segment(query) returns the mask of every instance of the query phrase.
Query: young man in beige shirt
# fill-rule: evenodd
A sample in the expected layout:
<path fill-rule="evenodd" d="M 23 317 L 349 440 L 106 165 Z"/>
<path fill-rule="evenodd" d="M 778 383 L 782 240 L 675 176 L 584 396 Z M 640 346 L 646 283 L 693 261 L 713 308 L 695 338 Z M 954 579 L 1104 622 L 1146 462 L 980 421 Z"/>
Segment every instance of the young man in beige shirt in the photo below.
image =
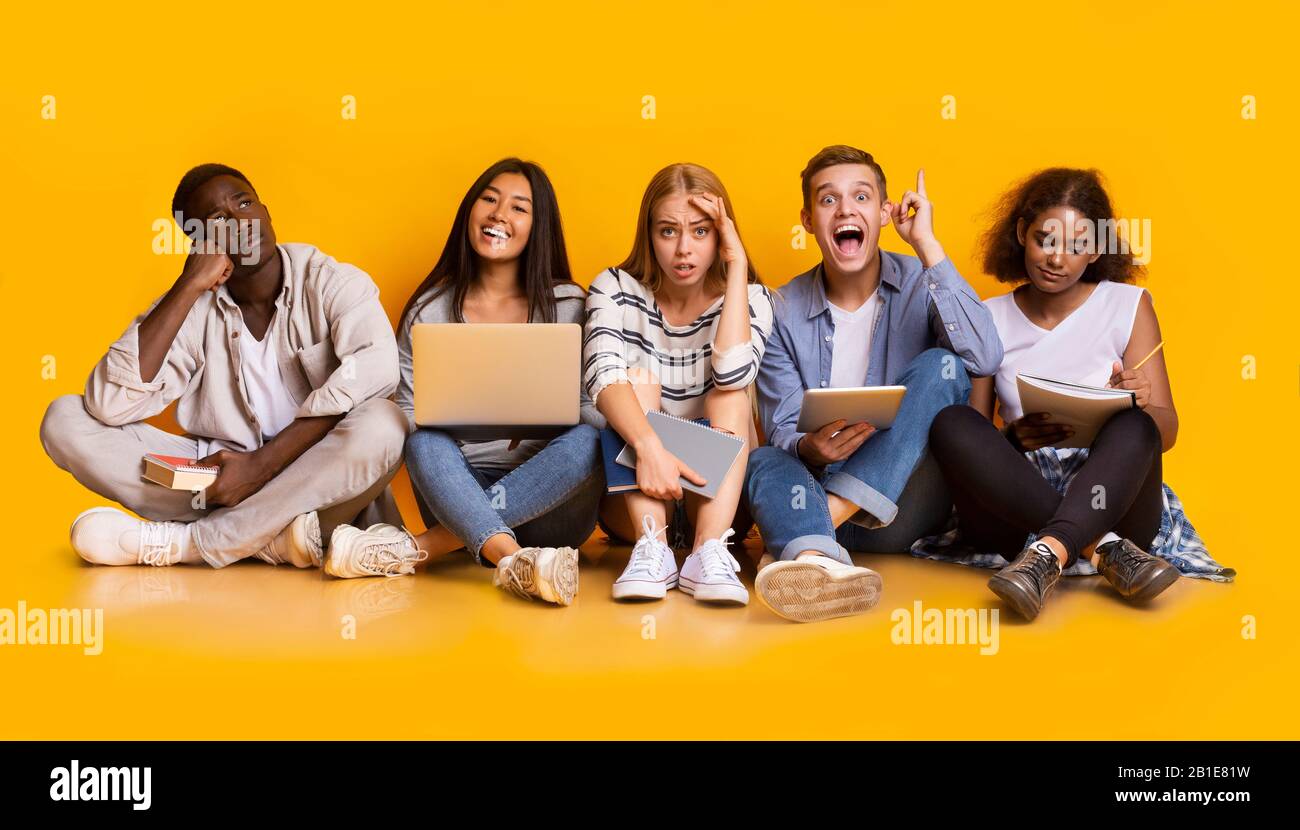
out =
<path fill-rule="evenodd" d="M 335 527 L 362 519 L 398 520 L 387 486 L 401 462 L 408 421 L 390 397 L 398 382 L 397 347 L 375 284 L 365 273 L 304 244 L 277 244 L 268 210 L 242 172 L 211 163 L 189 170 L 176 190 L 172 213 L 196 244 L 172 287 L 111 346 L 89 377 L 84 395 L 65 395 L 51 403 L 41 427 L 41 439 L 50 457 L 86 487 L 144 517 L 142 521 L 110 507 L 83 512 L 72 524 L 72 546 L 85 560 L 106 565 L 200 563 L 221 567 L 251 556 L 276 564 L 322 566 L 323 542 Z M 380 573 L 409 572 L 420 556 L 407 532 L 384 524 L 332 540 L 329 564 Z M 142 457 L 148 453 L 194 458 L 221 469 L 214 483 L 197 493 L 169 489 L 142 479 Z M 142 423 L 174 402 L 183 437 Z"/>

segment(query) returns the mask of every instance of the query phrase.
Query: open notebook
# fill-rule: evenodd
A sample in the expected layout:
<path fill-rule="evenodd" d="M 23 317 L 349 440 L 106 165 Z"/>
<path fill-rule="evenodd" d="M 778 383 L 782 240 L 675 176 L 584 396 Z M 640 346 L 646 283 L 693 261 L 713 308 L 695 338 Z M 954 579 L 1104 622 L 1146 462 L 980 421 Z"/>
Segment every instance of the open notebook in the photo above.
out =
<path fill-rule="evenodd" d="M 1017 385 L 1023 413 L 1047 412 L 1052 416 L 1051 421 L 1073 427 L 1075 435 L 1053 446 L 1060 448 L 1085 448 L 1091 445 L 1101 427 L 1114 415 L 1120 411 L 1136 407 L 1136 394 L 1128 390 L 1083 385 L 1023 374 L 1017 374 Z"/>
<path fill-rule="evenodd" d="M 741 439 L 729 433 L 714 429 L 704 424 L 657 411 L 649 411 L 646 418 L 666 449 L 706 479 L 706 485 L 701 487 L 689 482 L 684 478 L 679 479 L 682 488 L 710 498 L 714 497 L 723 480 L 739 456 L 744 445 Z M 615 490 L 627 476 L 618 477 L 607 474 L 607 482 L 610 486 L 609 492 L 618 492 L 628 489 L 635 489 L 635 450 L 624 444 L 615 457 L 616 464 L 630 471 L 631 486 Z"/>

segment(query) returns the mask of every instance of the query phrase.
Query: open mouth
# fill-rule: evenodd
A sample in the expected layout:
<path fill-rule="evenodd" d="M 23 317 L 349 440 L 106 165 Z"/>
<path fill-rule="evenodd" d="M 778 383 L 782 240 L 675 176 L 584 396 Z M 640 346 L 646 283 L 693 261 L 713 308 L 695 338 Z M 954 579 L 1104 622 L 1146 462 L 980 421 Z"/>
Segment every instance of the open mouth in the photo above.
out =
<path fill-rule="evenodd" d="M 698 266 L 688 263 L 680 263 L 673 266 L 674 273 L 680 278 L 686 278 L 692 275 Z"/>
<path fill-rule="evenodd" d="M 510 234 L 504 228 L 495 226 L 485 226 L 482 230 L 483 235 L 493 240 L 503 243 L 510 239 Z"/>
<path fill-rule="evenodd" d="M 865 236 L 863 229 L 856 224 L 846 223 L 835 228 L 832 235 L 835 246 L 840 253 L 849 256 L 857 255 L 861 250 Z"/>

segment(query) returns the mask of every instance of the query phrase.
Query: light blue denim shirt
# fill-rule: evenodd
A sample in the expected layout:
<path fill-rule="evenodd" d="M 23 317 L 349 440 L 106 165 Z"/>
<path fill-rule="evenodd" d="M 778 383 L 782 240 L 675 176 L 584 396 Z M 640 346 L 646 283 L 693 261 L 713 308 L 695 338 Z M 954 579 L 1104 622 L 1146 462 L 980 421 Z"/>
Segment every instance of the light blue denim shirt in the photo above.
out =
<path fill-rule="evenodd" d="M 948 258 L 926 269 L 918 258 L 881 250 L 880 295 L 865 386 L 891 385 L 920 353 L 936 346 L 950 349 L 961 359 L 969 375 L 991 376 L 1001 364 L 1003 348 L 989 311 Z M 801 434 L 795 430 L 805 389 L 830 386 L 835 328 L 825 290 L 821 264 L 776 290 L 775 320 L 757 380 L 760 412 L 768 442 L 795 455 Z"/>

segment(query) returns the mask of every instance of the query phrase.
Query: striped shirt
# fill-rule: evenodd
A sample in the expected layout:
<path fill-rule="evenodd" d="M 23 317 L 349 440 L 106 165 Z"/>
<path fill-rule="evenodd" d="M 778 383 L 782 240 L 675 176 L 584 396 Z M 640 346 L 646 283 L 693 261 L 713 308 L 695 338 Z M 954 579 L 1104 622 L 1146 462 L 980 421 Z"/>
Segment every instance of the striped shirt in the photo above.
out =
<path fill-rule="evenodd" d="M 697 418 L 705 416 L 705 395 L 712 389 L 734 390 L 746 388 L 756 377 L 773 321 L 772 297 L 762 284 L 748 285 L 748 306 L 751 340 L 719 353 L 712 346 L 724 297 L 720 295 L 698 319 L 679 327 L 666 322 L 651 290 L 627 273 L 611 267 L 595 278 L 588 290 L 584 344 L 584 385 L 592 401 L 610 384 L 628 382 L 628 368 L 638 367 L 654 374 L 661 386 L 661 410 L 680 417 Z"/>

